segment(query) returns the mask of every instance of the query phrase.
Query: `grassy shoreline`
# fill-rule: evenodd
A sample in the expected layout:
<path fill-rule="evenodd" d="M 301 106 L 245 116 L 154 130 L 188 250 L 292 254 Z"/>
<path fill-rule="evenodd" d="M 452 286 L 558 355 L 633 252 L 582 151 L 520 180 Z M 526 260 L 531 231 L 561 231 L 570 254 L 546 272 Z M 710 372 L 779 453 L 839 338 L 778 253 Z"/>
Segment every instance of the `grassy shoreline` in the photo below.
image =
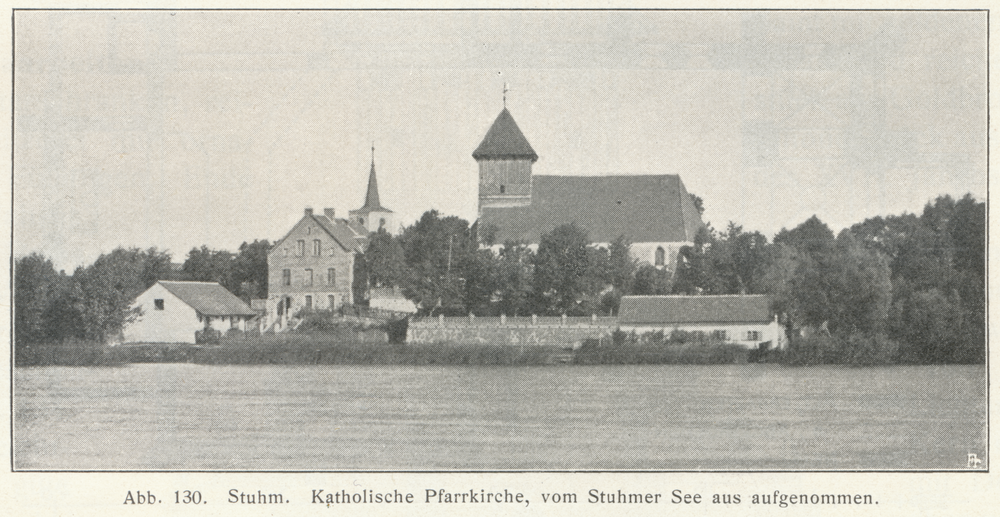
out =
<path fill-rule="evenodd" d="M 723 364 L 746 363 L 749 351 L 737 345 L 678 344 L 607 344 L 602 346 L 589 342 L 575 349 L 565 345 L 519 346 L 471 343 L 393 344 L 382 341 L 361 341 L 327 333 L 291 333 L 277 334 L 225 336 L 217 345 L 166 344 L 143 344 L 110 346 L 82 343 L 59 345 L 34 345 L 21 348 L 14 364 L 20 366 L 93 366 L 156 362 L 187 363 L 211 365 L 283 364 L 288 365 L 305 364 L 438 365 L 521 366 L 563 364 L 595 365 L 600 364 Z"/>

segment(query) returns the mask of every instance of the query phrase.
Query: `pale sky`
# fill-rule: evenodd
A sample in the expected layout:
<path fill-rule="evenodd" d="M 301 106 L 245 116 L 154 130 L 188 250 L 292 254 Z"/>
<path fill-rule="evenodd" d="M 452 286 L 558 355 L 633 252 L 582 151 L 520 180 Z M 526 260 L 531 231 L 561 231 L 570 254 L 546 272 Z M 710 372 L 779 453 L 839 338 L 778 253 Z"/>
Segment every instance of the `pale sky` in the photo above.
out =
<path fill-rule="evenodd" d="M 15 13 L 14 255 L 42 252 L 68 273 L 118 246 L 167 249 L 179 263 L 193 246 L 235 250 L 244 240 L 281 238 L 307 207 L 334 207 L 340 217 L 363 204 L 373 140 L 381 199 L 406 226 L 430 208 L 475 221 L 477 204 L 477 166 L 471 155 L 502 107 L 503 84 L 510 84 L 507 106 L 539 157 L 534 173 L 568 175 L 679 174 L 689 191 L 705 199 L 705 220 L 722 230 L 730 219 L 769 237 L 816 214 L 836 231 L 871 216 L 916 212 L 937 195 L 986 195 L 986 12 L 459 11 L 403 12 L 285 11 L 19 11 Z"/>

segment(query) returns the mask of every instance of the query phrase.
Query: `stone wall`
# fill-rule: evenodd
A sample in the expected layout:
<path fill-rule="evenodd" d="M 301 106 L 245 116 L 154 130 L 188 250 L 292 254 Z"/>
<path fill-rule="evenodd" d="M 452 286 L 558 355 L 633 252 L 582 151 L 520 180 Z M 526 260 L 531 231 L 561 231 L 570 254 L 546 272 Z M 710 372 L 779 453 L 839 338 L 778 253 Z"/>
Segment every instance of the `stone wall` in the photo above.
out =
<path fill-rule="evenodd" d="M 571 346 L 589 338 L 608 337 L 617 326 L 617 318 L 464 318 L 442 318 L 426 319 L 410 322 L 407 334 L 407 342 L 419 344 L 441 342 L 460 344 L 492 344 L 518 346 L 533 346 L 546 345 Z"/>

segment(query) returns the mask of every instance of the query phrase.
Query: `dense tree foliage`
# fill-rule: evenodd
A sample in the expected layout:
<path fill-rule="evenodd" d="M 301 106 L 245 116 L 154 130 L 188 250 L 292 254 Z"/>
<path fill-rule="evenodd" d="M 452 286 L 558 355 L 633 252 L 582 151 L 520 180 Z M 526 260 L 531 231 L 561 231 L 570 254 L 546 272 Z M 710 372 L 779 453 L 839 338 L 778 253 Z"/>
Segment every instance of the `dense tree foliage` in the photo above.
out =
<path fill-rule="evenodd" d="M 429 314 L 461 314 L 466 312 L 465 293 L 466 284 L 465 273 L 475 262 L 478 250 L 478 245 L 468 222 L 455 216 L 441 217 L 436 210 L 427 211 L 415 224 L 404 229 L 399 238 L 406 266 L 404 279 L 402 283 L 405 295 L 415 302 L 422 312 Z"/>
<path fill-rule="evenodd" d="M 357 256 L 354 287 L 357 300 L 364 300 L 370 287 L 400 286 L 424 315 L 560 315 L 616 314 L 622 295 L 703 294 L 769 294 L 773 308 L 793 337 L 810 328 L 821 337 L 794 351 L 798 362 L 913 363 L 983 362 L 985 358 L 985 261 L 986 205 L 967 195 L 957 201 L 945 195 L 926 205 L 920 215 L 908 213 L 870 218 L 836 234 L 815 215 L 792 229 L 782 229 L 771 243 L 759 232 L 746 230 L 731 221 L 722 233 L 706 225 L 691 245 L 680 250 L 676 272 L 635 261 L 629 241 L 623 237 L 600 247 L 591 242 L 585 228 L 563 225 L 542 236 L 537 249 L 517 241 L 496 245 L 496 228 L 478 229 L 461 218 L 430 211 L 396 237 L 382 231 L 372 234 L 366 254 Z M 237 254 L 203 247 L 191 249 L 181 270 L 171 270 L 169 254 L 155 250 L 117 249 L 69 275 L 56 271 L 48 259 L 35 253 L 17 259 L 14 265 L 15 345 L 80 339 L 108 341 L 136 314 L 128 309 L 131 300 L 158 279 L 218 281 L 245 300 L 266 297 L 268 240 L 242 244 Z"/>

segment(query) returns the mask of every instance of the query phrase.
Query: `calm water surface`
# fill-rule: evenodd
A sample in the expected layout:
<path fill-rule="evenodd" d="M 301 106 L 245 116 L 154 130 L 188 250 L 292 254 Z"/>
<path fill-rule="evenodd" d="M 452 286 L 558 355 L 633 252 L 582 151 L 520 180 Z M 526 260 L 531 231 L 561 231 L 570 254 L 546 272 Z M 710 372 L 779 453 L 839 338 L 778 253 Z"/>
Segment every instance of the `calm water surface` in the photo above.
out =
<path fill-rule="evenodd" d="M 673 366 L 456 367 L 366 366 L 207 366 L 188 364 L 137 364 L 120 367 L 88 368 L 15 368 L 15 468 L 54 470 L 290 470 L 711 469 L 715 470 L 774 469 L 962 469 L 970 452 L 986 461 L 985 369 L 981 366 L 854 368 L 827 367 L 793 368 L 772 365 Z"/>

